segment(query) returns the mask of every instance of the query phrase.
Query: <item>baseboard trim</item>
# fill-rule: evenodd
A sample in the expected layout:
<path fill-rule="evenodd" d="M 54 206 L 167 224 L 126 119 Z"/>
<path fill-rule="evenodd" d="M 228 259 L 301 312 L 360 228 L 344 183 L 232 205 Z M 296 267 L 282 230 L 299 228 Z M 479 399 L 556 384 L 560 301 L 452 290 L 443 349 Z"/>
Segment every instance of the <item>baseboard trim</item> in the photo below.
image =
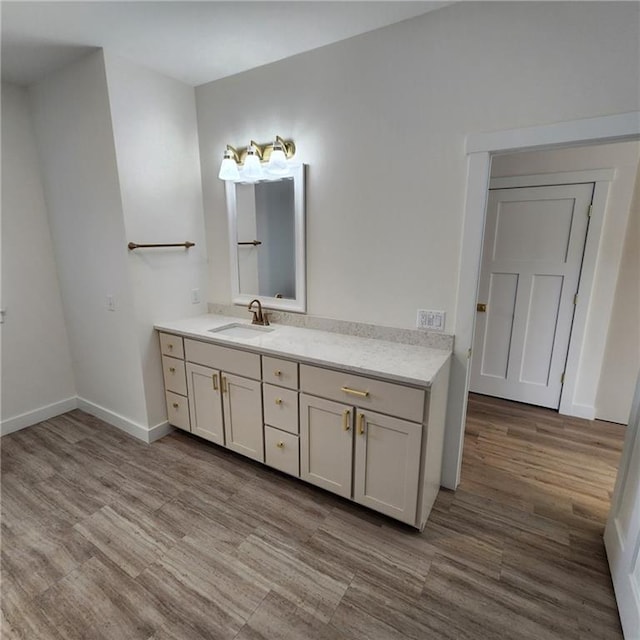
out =
<path fill-rule="evenodd" d="M 78 396 L 78 403 L 76 407 L 100 419 L 134 437 L 146 443 L 150 443 L 150 430 L 124 417 L 101 406 Z"/>
<path fill-rule="evenodd" d="M 594 420 L 596 414 L 595 407 L 588 405 L 584 405 L 572 403 L 567 407 L 565 408 L 561 406 L 558 412 L 563 415 L 568 415 L 574 417 L 582 418 L 590 420 Z"/>
<path fill-rule="evenodd" d="M 78 407 L 78 399 L 74 396 L 39 408 L 2 421 L 0 424 L 0 436 L 4 436 L 75 409 Z"/>
<path fill-rule="evenodd" d="M 166 435 L 174 431 L 174 427 L 169 424 L 167 420 L 150 428 L 148 437 L 149 439 L 149 443 L 155 442 Z"/>

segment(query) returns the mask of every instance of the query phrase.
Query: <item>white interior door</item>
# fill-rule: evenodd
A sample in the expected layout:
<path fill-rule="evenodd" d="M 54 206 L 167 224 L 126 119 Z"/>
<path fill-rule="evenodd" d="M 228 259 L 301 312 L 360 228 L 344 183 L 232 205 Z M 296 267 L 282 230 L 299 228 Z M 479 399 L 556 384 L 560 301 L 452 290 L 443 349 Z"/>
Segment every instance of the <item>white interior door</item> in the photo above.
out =
<path fill-rule="evenodd" d="M 593 186 L 586 184 L 500 189 L 490 190 L 488 199 L 470 385 L 471 391 L 537 405 L 558 408 L 585 243 Z"/>
<path fill-rule="evenodd" d="M 636 384 L 635 396 L 633 402 L 609 517 L 605 531 L 604 539 L 625 640 L 640 640 L 640 434 L 640 374 Z"/>

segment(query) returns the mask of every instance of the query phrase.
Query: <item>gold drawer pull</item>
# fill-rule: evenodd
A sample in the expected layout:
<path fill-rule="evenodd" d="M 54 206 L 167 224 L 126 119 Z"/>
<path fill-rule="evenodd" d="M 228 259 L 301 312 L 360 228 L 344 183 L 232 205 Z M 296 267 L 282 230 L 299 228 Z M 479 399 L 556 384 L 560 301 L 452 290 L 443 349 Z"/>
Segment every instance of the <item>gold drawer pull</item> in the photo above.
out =
<path fill-rule="evenodd" d="M 212 377 L 213 389 L 216 391 L 218 391 L 218 374 L 213 374 Z"/>
<path fill-rule="evenodd" d="M 175 374 L 175 367 L 170 367 L 169 370 L 169 372 L 173 374 L 174 372 Z"/>
<path fill-rule="evenodd" d="M 358 415 L 358 431 L 359 435 L 363 435 L 365 432 L 365 415 L 361 413 L 361 414 Z"/>
<path fill-rule="evenodd" d="M 168 350 L 172 350 L 174 345 L 172 343 L 168 343 L 167 346 Z"/>
<path fill-rule="evenodd" d="M 278 448 L 283 449 L 284 447 L 285 446 L 283 441 L 278 441 L 276 445 L 277 447 Z"/>
<path fill-rule="evenodd" d="M 221 374 L 221 381 L 222 393 L 227 393 L 228 389 L 227 383 L 227 379 Z"/>
<path fill-rule="evenodd" d="M 486 311 L 487 306 L 486 303 L 477 303 L 477 312 L 480 312 L 485 313 Z"/>
<path fill-rule="evenodd" d="M 340 390 L 346 393 L 360 397 L 368 397 L 370 392 L 366 391 L 362 391 L 343 386 Z"/>
<path fill-rule="evenodd" d="M 349 431 L 350 429 L 350 410 L 346 408 L 343 412 L 343 430 L 345 431 Z"/>
<path fill-rule="evenodd" d="M 274 373 L 275 376 L 280 377 L 282 375 L 282 371 L 280 370 L 275 370 Z"/>
<path fill-rule="evenodd" d="M 176 409 L 179 408 L 179 404 L 175 402 L 171 405 Z"/>
<path fill-rule="evenodd" d="M 276 398 L 275 400 L 275 404 L 277 405 L 281 405 L 283 401 L 282 400 L 281 398 Z"/>

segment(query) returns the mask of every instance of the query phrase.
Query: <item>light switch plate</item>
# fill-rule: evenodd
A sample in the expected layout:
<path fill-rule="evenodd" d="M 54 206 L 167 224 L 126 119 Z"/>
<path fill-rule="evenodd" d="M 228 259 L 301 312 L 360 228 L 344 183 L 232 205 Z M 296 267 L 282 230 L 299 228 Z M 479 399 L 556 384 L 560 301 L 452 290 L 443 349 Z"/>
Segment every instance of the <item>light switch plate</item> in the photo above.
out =
<path fill-rule="evenodd" d="M 417 319 L 416 324 L 417 328 L 438 331 L 444 331 L 446 316 L 446 311 L 439 311 L 419 309 L 417 313 Z"/>

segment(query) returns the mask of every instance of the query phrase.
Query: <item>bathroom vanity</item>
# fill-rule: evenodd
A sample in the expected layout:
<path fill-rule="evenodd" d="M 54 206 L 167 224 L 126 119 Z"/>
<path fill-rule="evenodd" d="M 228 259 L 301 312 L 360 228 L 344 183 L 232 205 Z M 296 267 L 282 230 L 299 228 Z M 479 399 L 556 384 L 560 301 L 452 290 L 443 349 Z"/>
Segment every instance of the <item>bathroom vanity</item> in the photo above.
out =
<path fill-rule="evenodd" d="M 208 315 L 158 325 L 169 423 L 191 433 L 422 530 L 439 490 L 450 357 L 450 351 L 283 325 L 255 326 L 231 317 Z"/>

